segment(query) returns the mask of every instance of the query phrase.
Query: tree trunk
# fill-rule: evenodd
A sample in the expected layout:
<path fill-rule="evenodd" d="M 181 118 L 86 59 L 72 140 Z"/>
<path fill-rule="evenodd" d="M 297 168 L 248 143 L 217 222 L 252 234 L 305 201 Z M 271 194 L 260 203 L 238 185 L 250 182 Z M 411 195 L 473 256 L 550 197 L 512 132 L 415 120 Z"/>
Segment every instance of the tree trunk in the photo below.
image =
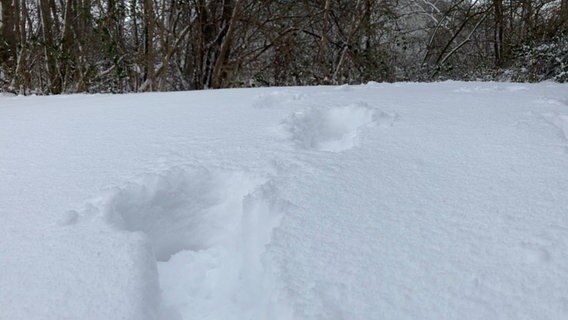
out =
<path fill-rule="evenodd" d="M 0 63 L 11 69 L 15 66 L 17 57 L 17 42 L 18 44 L 17 19 L 18 12 L 16 6 L 13 2 L 13 0 L 0 0 Z"/>
<path fill-rule="evenodd" d="M 62 91 L 62 86 L 61 79 L 58 74 L 57 60 L 55 54 L 57 49 L 51 27 L 53 26 L 53 20 L 51 14 L 51 9 L 50 0 L 39 0 L 39 7 L 41 23 L 42 35 L 44 43 L 44 53 L 46 66 L 48 85 L 48 91 L 53 94 L 60 94 Z"/>
<path fill-rule="evenodd" d="M 494 0 L 495 19 L 494 40 L 495 67 L 501 67 L 503 63 L 503 49 L 504 23 L 504 19 L 503 4 L 502 0 Z"/>
<path fill-rule="evenodd" d="M 154 15 L 153 4 L 152 0 L 143 0 L 144 14 L 144 30 L 145 34 L 144 47 L 144 63 L 146 71 L 145 77 L 145 81 L 149 81 L 148 91 L 155 91 L 155 76 L 154 63 L 155 57 L 153 44 L 154 30 Z"/>
<path fill-rule="evenodd" d="M 568 0 L 562 0 L 560 18 L 563 24 L 560 29 L 564 32 L 568 32 Z"/>
<path fill-rule="evenodd" d="M 332 77 L 332 82 L 337 85 L 338 83 L 339 74 L 345 62 L 346 57 L 352 43 L 352 39 L 355 34 L 358 30 L 361 25 L 362 21 L 362 16 L 360 13 L 360 8 L 361 0 L 357 0 L 350 27 L 347 37 L 346 41 L 344 43 L 338 63 Z"/>
<path fill-rule="evenodd" d="M 226 76 L 224 68 L 228 62 L 235 29 L 236 21 L 237 20 L 242 2 L 241 0 L 236 0 L 233 9 L 228 28 L 226 35 L 223 40 L 220 50 L 213 69 L 213 76 L 211 84 L 211 88 L 218 88 L 222 87 L 227 77 Z"/>
<path fill-rule="evenodd" d="M 69 62 L 73 55 L 71 49 L 73 43 L 72 32 L 72 21 L 75 16 L 73 13 L 73 0 L 65 0 L 65 10 L 63 24 L 63 33 L 61 37 L 61 49 L 62 57 L 61 61 L 60 70 L 61 75 L 65 88 L 66 77 L 70 70 Z"/>
<path fill-rule="evenodd" d="M 532 0 L 524 0 L 522 4 L 523 6 L 523 37 L 526 39 L 531 39 L 533 36 L 534 21 L 533 20 L 533 7 Z"/>

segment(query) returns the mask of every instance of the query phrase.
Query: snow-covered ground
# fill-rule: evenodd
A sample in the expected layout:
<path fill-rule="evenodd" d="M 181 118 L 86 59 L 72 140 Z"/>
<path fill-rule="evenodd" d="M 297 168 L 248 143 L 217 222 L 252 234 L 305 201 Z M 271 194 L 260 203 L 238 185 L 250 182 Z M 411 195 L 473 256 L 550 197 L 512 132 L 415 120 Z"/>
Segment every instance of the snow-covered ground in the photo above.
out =
<path fill-rule="evenodd" d="M 0 97 L 0 319 L 162 319 L 271 319 L 568 319 L 568 86 L 550 83 L 528 84 L 446 82 L 433 84 L 370 84 L 359 86 L 249 89 L 126 95 L 82 95 L 47 97 Z"/>

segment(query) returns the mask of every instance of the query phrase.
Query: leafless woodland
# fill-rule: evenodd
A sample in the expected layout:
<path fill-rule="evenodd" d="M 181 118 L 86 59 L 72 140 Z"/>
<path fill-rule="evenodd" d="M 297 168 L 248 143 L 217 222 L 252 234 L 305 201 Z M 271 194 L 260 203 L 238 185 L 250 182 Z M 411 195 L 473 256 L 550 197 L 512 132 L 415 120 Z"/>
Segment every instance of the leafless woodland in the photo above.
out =
<path fill-rule="evenodd" d="M 373 81 L 431 81 L 447 79 L 468 80 L 542 81 L 549 80 L 568 81 L 568 0 L 308 0 L 0 0 L 0 90 L 21 94 L 54 94 L 84 92 L 129 92 L 185 90 L 234 87 L 340 84 Z"/>

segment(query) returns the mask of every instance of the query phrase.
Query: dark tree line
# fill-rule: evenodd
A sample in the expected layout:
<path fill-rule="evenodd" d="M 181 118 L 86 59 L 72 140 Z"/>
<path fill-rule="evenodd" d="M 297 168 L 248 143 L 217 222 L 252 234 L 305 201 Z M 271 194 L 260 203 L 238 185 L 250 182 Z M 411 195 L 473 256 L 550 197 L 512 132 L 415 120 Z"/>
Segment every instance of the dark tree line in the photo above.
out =
<path fill-rule="evenodd" d="M 0 0 L 0 90 L 18 93 L 57 94 L 68 92 L 136 92 L 255 86 L 361 83 L 368 81 L 428 81 L 440 79 L 538 81 L 546 79 L 568 81 L 568 0 L 309 0 Z"/>

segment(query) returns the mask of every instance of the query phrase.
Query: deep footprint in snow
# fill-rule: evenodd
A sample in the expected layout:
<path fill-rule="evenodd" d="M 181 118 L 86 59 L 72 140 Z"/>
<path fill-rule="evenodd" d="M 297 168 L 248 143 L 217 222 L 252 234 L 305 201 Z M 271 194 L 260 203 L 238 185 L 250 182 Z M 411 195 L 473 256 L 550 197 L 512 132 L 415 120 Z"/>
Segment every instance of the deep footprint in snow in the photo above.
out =
<path fill-rule="evenodd" d="M 358 145 L 360 132 L 366 127 L 376 125 L 384 125 L 391 126 L 397 116 L 387 114 L 364 103 L 359 103 L 346 106 L 329 108 L 319 107 L 314 107 L 298 112 L 294 113 L 281 124 L 287 138 L 293 142 L 297 147 L 304 149 L 310 149 L 322 151 L 339 152 L 350 149 Z"/>
<path fill-rule="evenodd" d="M 129 184 L 110 197 L 105 210 L 108 221 L 122 229 L 146 234 L 155 252 L 162 295 L 162 320 L 212 317 L 226 320 L 235 314 L 249 314 L 253 318 L 261 318 L 279 307 L 274 304 L 285 305 L 274 298 L 278 293 L 277 279 L 265 267 L 261 259 L 273 232 L 289 203 L 278 198 L 276 189 L 271 181 L 256 179 L 241 173 L 214 172 L 204 169 L 191 170 L 173 169 L 159 175 L 149 175 L 140 181 Z"/>
<path fill-rule="evenodd" d="M 253 190 L 262 181 L 255 181 L 241 174 L 233 173 L 227 174 L 217 173 L 204 169 L 197 169 L 190 172 L 176 168 L 163 173 L 148 175 L 138 182 L 132 182 L 117 191 L 109 200 L 105 211 L 109 221 L 123 230 L 144 232 L 152 243 L 157 260 L 166 261 L 174 254 L 183 250 L 199 250 L 221 243 L 236 232 L 238 227 L 243 198 Z"/>

